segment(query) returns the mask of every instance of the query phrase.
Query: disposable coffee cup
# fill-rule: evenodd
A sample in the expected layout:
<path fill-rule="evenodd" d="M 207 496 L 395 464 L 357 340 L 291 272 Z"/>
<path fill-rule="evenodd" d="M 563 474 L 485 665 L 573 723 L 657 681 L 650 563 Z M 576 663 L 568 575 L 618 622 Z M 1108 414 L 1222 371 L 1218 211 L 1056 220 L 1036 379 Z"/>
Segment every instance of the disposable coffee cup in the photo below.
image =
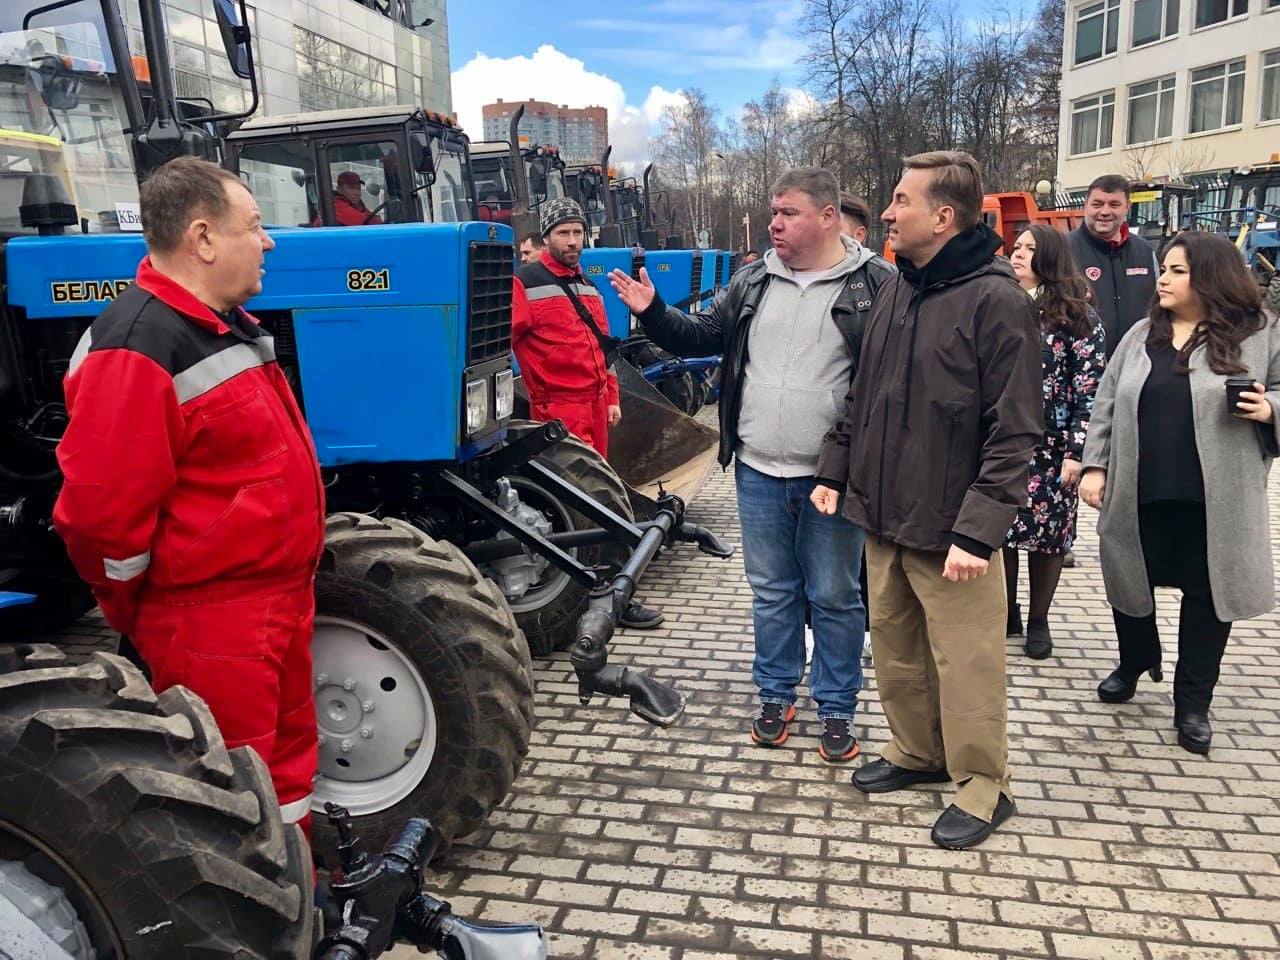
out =
<path fill-rule="evenodd" d="M 1229 414 L 1236 415 L 1241 413 L 1237 405 L 1243 393 L 1253 391 L 1254 378 L 1246 377 L 1231 377 L 1226 380 L 1227 405 Z"/>

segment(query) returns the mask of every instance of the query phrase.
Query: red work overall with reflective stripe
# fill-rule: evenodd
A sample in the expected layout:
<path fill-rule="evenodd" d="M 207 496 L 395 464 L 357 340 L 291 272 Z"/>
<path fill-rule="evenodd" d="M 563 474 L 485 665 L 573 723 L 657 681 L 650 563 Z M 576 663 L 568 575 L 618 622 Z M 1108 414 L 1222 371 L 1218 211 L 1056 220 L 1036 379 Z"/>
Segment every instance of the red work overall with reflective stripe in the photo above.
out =
<path fill-rule="evenodd" d="M 520 266 L 513 283 L 512 343 L 529 398 L 533 420 L 561 419 L 569 431 L 607 457 L 608 433 L 607 408 L 620 402 L 616 376 L 608 369 L 597 338 L 589 331 L 557 280 L 567 281 L 603 335 L 609 331 L 603 300 L 597 288 L 583 277 L 580 271 L 560 265 L 545 248 L 539 262 Z"/>
<path fill-rule="evenodd" d="M 324 538 L 324 498 L 313 444 L 295 399 L 275 359 L 272 340 L 244 310 L 221 317 L 143 260 L 134 282 L 96 319 L 75 350 L 64 386 L 70 420 L 57 454 L 65 478 L 53 519 L 81 576 L 90 584 L 110 625 L 129 636 L 152 672 L 156 690 L 183 683 L 206 700 L 229 747 L 253 746 L 268 764 L 285 821 L 305 823 L 318 759 L 310 648 L 314 611 L 313 580 Z"/>

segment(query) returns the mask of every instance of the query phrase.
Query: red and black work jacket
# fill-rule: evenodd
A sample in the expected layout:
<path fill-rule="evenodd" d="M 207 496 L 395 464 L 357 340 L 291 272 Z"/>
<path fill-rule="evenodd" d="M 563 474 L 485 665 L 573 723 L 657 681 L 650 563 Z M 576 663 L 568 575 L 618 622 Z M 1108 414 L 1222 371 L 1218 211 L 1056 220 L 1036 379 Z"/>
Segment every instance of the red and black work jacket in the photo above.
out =
<path fill-rule="evenodd" d="M 544 248 L 539 261 L 519 266 L 513 282 L 512 344 L 529 396 L 535 402 L 566 401 L 592 402 L 603 395 L 611 406 L 619 403 L 617 377 L 609 370 L 597 339 L 588 329 L 558 281 L 564 279 L 587 310 L 600 333 L 607 336 L 609 331 L 603 300 L 598 289 L 577 270 L 563 266 Z"/>
<path fill-rule="evenodd" d="M 78 573 L 91 585 L 109 623 L 122 632 L 131 633 L 140 591 L 195 591 L 216 583 L 224 593 L 295 583 L 314 574 L 324 540 L 324 495 L 313 443 L 295 398 L 275 358 L 273 340 L 246 311 L 236 309 L 224 319 L 175 282 L 155 270 L 147 257 L 139 266 L 135 280 L 89 327 L 75 350 L 64 385 L 70 421 L 56 453 L 65 479 L 53 517 Z"/>
<path fill-rule="evenodd" d="M 335 219 L 339 225 L 370 225 L 383 223 L 381 216 L 373 214 L 362 202 L 352 203 L 344 196 L 340 194 L 334 194 L 334 211 Z"/>

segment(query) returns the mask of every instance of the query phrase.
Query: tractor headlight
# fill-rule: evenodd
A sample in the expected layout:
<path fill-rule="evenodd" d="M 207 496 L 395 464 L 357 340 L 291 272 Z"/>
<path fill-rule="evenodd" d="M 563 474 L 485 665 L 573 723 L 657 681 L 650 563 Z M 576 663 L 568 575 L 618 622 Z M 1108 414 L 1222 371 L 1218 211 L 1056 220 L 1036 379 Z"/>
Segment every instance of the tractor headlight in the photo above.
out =
<path fill-rule="evenodd" d="M 466 414 L 466 431 L 469 436 L 479 433 L 488 421 L 489 415 L 488 384 L 486 379 L 467 381 L 465 392 Z"/>
<path fill-rule="evenodd" d="M 512 416 L 514 409 L 514 373 L 510 370 L 501 370 L 495 376 L 495 409 L 494 416 L 495 420 L 502 421 Z"/>

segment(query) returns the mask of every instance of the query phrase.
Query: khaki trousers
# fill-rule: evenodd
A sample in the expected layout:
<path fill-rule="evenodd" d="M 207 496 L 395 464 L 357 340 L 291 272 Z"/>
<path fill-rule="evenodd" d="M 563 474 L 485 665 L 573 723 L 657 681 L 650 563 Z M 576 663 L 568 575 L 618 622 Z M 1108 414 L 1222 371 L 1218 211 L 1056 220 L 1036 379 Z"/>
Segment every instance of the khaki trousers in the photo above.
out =
<path fill-rule="evenodd" d="M 908 549 L 868 534 L 866 541 L 867 570 L 871 599 L 871 637 L 878 692 L 892 737 L 881 756 L 895 765 L 914 770 L 946 768 L 960 788 L 953 802 L 964 811 L 990 822 L 1001 791 L 1009 796 L 1005 643 L 1007 606 L 1001 553 L 994 551 L 986 574 L 974 580 L 953 583 L 942 578 L 945 554 Z"/>

